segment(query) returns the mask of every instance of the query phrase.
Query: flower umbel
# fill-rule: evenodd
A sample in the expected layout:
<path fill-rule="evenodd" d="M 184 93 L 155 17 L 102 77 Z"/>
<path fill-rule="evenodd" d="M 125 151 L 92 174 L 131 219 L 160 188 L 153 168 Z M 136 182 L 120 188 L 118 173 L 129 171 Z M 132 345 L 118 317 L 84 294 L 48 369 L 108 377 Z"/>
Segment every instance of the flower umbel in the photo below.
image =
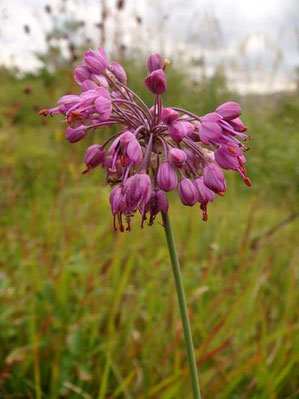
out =
<path fill-rule="evenodd" d="M 84 63 L 74 70 L 74 79 L 81 87 L 82 91 L 81 95 L 66 95 L 59 99 L 57 107 L 43 110 L 39 113 L 44 116 L 62 114 L 68 126 L 65 133 L 67 141 L 74 143 L 104 127 L 120 126 L 120 130 L 101 143 L 92 145 L 87 149 L 85 158 L 86 168 L 84 174 L 101 165 L 106 171 L 106 180 L 113 187 L 110 197 L 111 210 L 114 218 L 114 228 L 122 231 L 131 229 L 130 220 L 137 211 L 141 214 L 141 227 L 147 219 L 151 225 L 159 211 L 168 212 L 168 202 L 165 193 L 177 188 L 182 203 L 187 206 L 192 206 L 199 202 L 203 213 L 203 220 L 207 220 L 207 204 L 214 201 L 215 194 L 223 196 L 226 189 L 226 183 L 222 169 L 231 169 L 237 171 L 247 185 L 251 185 L 244 166 L 246 159 L 243 153 L 249 149 L 241 142 L 251 138 L 244 133 L 247 129 L 240 119 L 241 107 L 235 102 L 225 103 L 217 107 L 216 111 L 203 116 L 199 116 L 181 108 L 171 107 L 163 108 L 161 95 L 166 91 L 167 85 L 165 69 L 169 62 L 164 62 L 160 54 L 151 54 L 148 60 L 149 75 L 145 80 L 145 85 L 155 95 L 154 104 L 150 110 L 140 97 L 127 86 L 127 78 L 124 68 L 116 62 L 109 62 L 105 52 L 101 47 L 98 51 L 88 50 L 84 56 Z"/>

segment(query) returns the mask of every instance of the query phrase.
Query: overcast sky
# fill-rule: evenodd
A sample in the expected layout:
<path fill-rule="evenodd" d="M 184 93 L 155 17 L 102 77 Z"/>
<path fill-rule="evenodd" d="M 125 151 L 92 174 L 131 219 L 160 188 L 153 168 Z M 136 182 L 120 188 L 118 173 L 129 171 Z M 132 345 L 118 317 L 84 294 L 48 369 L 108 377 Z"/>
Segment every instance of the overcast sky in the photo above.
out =
<path fill-rule="evenodd" d="M 204 57 L 208 73 L 212 73 L 215 68 L 220 65 L 224 67 L 232 85 L 244 91 L 256 90 L 263 91 L 294 87 L 295 77 L 295 67 L 299 65 L 299 0 L 148 0 L 126 0 L 124 9 L 118 17 L 121 23 L 115 23 L 115 0 L 106 0 L 109 6 L 108 38 L 112 37 L 117 25 L 122 26 L 121 40 L 129 48 L 138 48 L 146 53 L 156 51 L 163 51 L 163 55 L 175 59 Z M 45 48 L 44 34 L 52 27 L 49 18 L 44 9 L 49 4 L 55 13 L 64 0 L 0 0 L 0 64 L 16 65 L 25 70 L 33 70 L 39 65 L 33 53 Z M 65 0 L 68 15 L 83 19 L 87 25 L 87 34 L 100 42 L 100 35 L 94 24 L 100 20 L 100 0 Z M 26 24 L 30 26 L 31 34 L 26 36 L 23 29 Z M 142 18 L 142 24 L 138 25 L 136 21 L 137 16 Z"/>

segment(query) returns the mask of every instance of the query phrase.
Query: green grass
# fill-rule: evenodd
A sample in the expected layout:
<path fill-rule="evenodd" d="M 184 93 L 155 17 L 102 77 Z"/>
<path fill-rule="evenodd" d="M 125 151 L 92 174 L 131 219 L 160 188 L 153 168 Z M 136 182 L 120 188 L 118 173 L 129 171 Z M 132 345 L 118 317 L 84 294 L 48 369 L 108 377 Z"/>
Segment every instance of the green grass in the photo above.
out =
<path fill-rule="evenodd" d="M 80 174 L 86 142 L 72 146 L 64 141 L 59 117 L 44 124 L 33 109 L 37 103 L 47 107 L 65 90 L 62 76 L 57 76 L 48 88 L 42 80 L 16 81 L 9 79 L 2 82 L 5 101 L 1 115 L 0 206 L 0 398 L 59 398 L 190 399 L 191 393 L 182 329 L 163 229 L 158 218 L 154 226 L 140 230 L 137 216 L 131 233 L 113 233 L 108 199 L 109 188 L 104 185 L 102 172 L 96 169 L 84 177 Z M 252 190 L 246 187 L 234 173 L 228 173 L 228 193 L 209 206 L 209 223 L 202 222 L 199 207 L 187 208 L 180 204 L 175 193 L 170 195 L 170 214 L 175 232 L 188 302 L 203 395 L 204 399 L 280 399 L 295 398 L 299 390 L 298 303 L 298 221 L 296 217 L 296 204 L 298 200 L 298 168 L 296 160 L 298 105 L 293 97 L 258 104 L 256 99 L 240 99 L 247 111 L 245 119 L 254 137 L 248 157 L 248 170 L 253 182 Z M 169 86 L 173 92 L 166 101 L 173 105 L 177 93 L 179 103 L 197 109 L 205 98 L 216 90 L 215 101 L 227 95 L 219 93 L 212 85 L 190 89 L 186 98 L 180 96 L 183 79 L 174 87 L 175 75 L 173 71 Z M 33 89 L 30 95 L 23 94 L 23 88 L 29 84 Z M 96 137 L 86 140 L 97 142 Z"/>

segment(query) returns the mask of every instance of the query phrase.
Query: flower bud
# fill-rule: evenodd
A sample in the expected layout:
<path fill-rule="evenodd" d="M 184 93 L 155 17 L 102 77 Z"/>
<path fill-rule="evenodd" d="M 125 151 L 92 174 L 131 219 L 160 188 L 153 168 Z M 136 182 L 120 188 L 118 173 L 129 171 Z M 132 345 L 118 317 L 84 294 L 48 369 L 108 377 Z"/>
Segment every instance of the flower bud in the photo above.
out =
<path fill-rule="evenodd" d="M 240 118 L 236 118 L 229 121 L 229 122 L 233 129 L 238 132 L 243 132 L 247 131 L 247 127 L 243 124 Z"/>
<path fill-rule="evenodd" d="M 126 195 L 127 201 L 131 209 L 137 209 L 141 205 L 145 205 L 149 201 L 151 194 L 151 181 L 149 176 L 145 173 L 140 173 L 132 176 L 126 180 L 125 185 Z"/>
<path fill-rule="evenodd" d="M 220 115 L 226 120 L 231 120 L 237 118 L 241 115 L 241 109 L 240 105 L 235 102 L 227 102 L 217 107 L 216 112 Z"/>
<path fill-rule="evenodd" d="M 146 86 L 152 93 L 156 95 L 160 95 L 164 93 L 165 92 L 167 87 L 166 78 L 164 71 L 161 69 L 160 69 L 153 71 L 145 80 L 145 84 Z"/>
<path fill-rule="evenodd" d="M 86 80 L 90 79 L 90 73 L 87 67 L 83 65 L 81 65 L 76 68 L 75 67 L 74 74 L 74 80 L 80 85 Z"/>
<path fill-rule="evenodd" d="M 203 121 L 199 129 L 199 135 L 200 139 L 204 144 L 209 145 L 216 142 L 220 139 L 222 132 L 222 128 L 215 122 L 209 121 L 205 121 L 203 118 Z"/>
<path fill-rule="evenodd" d="M 224 169 L 231 169 L 236 170 L 240 168 L 240 163 L 238 158 L 242 156 L 244 157 L 239 149 L 229 146 L 228 149 L 224 146 L 220 146 L 214 153 L 216 162 Z"/>
<path fill-rule="evenodd" d="M 129 160 L 135 165 L 140 164 L 143 158 L 143 155 L 141 147 L 139 143 L 135 137 L 134 136 L 134 140 L 130 141 L 127 146 L 126 150 L 126 154 Z"/>
<path fill-rule="evenodd" d="M 209 164 L 203 168 L 203 174 L 204 182 L 208 188 L 219 194 L 223 194 L 226 190 L 226 184 L 224 176 L 222 171 L 220 167 L 213 163 Z"/>
<path fill-rule="evenodd" d="M 172 148 L 169 152 L 169 159 L 170 161 L 175 167 L 180 168 L 182 167 L 187 159 L 187 154 L 183 151 L 179 149 L 175 148 Z"/>
<path fill-rule="evenodd" d="M 87 172 L 91 169 L 103 163 L 105 159 L 106 154 L 104 150 L 102 150 L 100 145 L 96 144 L 95 144 L 91 146 L 86 150 L 85 161 L 87 168 L 81 173 L 85 173 Z"/>
<path fill-rule="evenodd" d="M 168 202 L 167 198 L 165 194 L 162 190 L 156 189 L 152 191 L 151 196 L 148 202 L 145 207 L 145 213 L 149 212 L 150 216 L 149 225 L 152 225 L 156 215 L 160 212 L 163 211 L 161 212 L 167 213 L 168 209 Z"/>
<path fill-rule="evenodd" d="M 203 212 L 203 220 L 206 221 L 208 220 L 207 207 L 208 202 L 213 202 L 216 194 L 205 185 L 202 175 L 194 180 L 194 184 L 196 187 L 198 191 L 198 200 L 201 204 L 201 208 Z"/>
<path fill-rule="evenodd" d="M 178 186 L 178 190 L 180 198 L 183 204 L 187 206 L 193 206 L 198 200 L 198 192 L 196 187 L 191 180 L 187 178 L 183 178 L 179 183 Z"/>
<path fill-rule="evenodd" d="M 109 71 L 122 83 L 126 83 L 127 79 L 127 76 L 125 71 L 123 67 L 119 63 L 115 62 L 111 62 L 108 67 Z"/>
<path fill-rule="evenodd" d="M 161 119 L 165 124 L 169 125 L 176 121 L 176 120 L 180 118 L 180 114 L 171 108 L 163 108 L 161 114 Z"/>
<path fill-rule="evenodd" d="M 93 81 L 88 79 L 84 81 L 81 86 L 83 91 L 85 92 L 86 91 L 95 89 L 99 86 Z"/>
<path fill-rule="evenodd" d="M 97 88 L 97 93 L 100 93 L 99 94 L 94 103 L 96 111 L 100 114 L 101 118 L 100 119 L 101 121 L 105 121 L 109 119 L 112 112 L 112 105 L 110 95 L 107 89 L 100 87 L 101 88 Z"/>
<path fill-rule="evenodd" d="M 159 168 L 157 175 L 157 182 L 159 187 L 163 190 L 167 192 L 172 190 L 176 188 L 178 183 L 177 175 L 175 170 L 173 166 L 167 161 L 165 161 Z"/>
<path fill-rule="evenodd" d="M 124 212 L 126 209 L 126 202 L 124 189 L 119 184 L 112 189 L 109 199 L 112 213 L 114 216 L 118 213 Z"/>
<path fill-rule="evenodd" d="M 189 122 L 179 121 L 180 122 L 175 122 L 170 125 L 168 129 L 168 133 L 171 138 L 177 143 L 179 143 L 186 136 L 194 131 L 194 126 L 193 124 Z"/>
<path fill-rule="evenodd" d="M 152 54 L 148 57 L 148 61 L 147 64 L 149 72 L 151 73 L 156 70 L 161 69 L 163 69 L 163 60 L 160 54 L 156 53 L 157 54 Z"/>
<path fill-rule="evenodd" d="M 198 177 L 193 181 L 193 182 L 197 189 L 198 193 L 198 201 L 202 203 L 204 203 L 213 202 L 215 197 L 215 193 L 205 185 L 204 180 L 202 176 Z"/>
<path fill-rule="evenodd" d="M 65 136 L 67 140 L 71 143 L 74 143 L 79 141 L 84 138 L 87 134 L 87 131 L 83 125 L 81 125 L 75 128 L 68 127 L 65 132 Z"/>
<path fill-rule="evenodd" d="M 104 76 L 95 74 L 91 74 L 91 75 L 90 79 L 92 80 L 98 85 L 107 89 L 109 88 L 109 85 L 105 77 Z"/>
<path fill-rule="evenodd" d="M 97 52 L 93 50 L 87 50 L 84 55 L 84 61 L 86 66 L 90 72 L 97 74 L 101 74 L 108 66 L 108 61 L 107 56 L 105 52 L 102 48 L 99 47 Z"/>

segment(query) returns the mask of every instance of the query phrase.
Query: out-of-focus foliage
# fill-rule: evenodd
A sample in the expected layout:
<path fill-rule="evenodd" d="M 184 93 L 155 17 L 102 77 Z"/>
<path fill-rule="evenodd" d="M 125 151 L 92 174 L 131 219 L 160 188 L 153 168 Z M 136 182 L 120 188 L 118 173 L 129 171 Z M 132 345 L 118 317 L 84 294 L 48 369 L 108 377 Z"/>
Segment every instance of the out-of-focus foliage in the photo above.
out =
<path fill-rule="evenodd" d="M 28 75 L 21 79 L 15 79 L 15 72 L 1 69 L 0 153 L 0 340 L 0 396 L 26 398 L 145 398 L 174 399 L 191 397 L 184 345 L 173 280 L 162 229 L 158 223 L 141 231 L 136 222 L 131 233 L 113 233 L 108 201 L 109 188 L 104 185 L 101 169 L 82 176 L 84 150 L 92 143 L 100 142 L 107 133 L 102 129 L 81 143 L 71 145 L 64 140 L 63 126 L 57 117 L 44 119 L 36 115 L 39 109 L 52 106 L 62 94 L 79 92 L 68 72 L 61 70 L 53 74 L 44 69 L 38 76 Z M 209 210 L 209 223 L 202 222 L 199 207 L 189 208 L 181 206 L 174 195 L 170 195 L 170 211 L 175 230 L 188 300 L 203 394 L 206 399 L 285 398 L 296 394 L 299 368 L 298 337 L 298 272 L 296 268 L 298 261 L 298 226 L 296 205 L 298 201 L 298 145 L 299 101 L 293 93 L 273 96 L 240 96 L 226 89 L 225 79 L 220 70 L 211 78 L 203 78 L 195 82 L 178 68 L 170 66 L 167 71 L 169 89 L 164 100 L 167 105 L 183 106 L 201 114 L 213 111 L 218 104 L 229 99 L 240 101 L 244 111 L 244 121 L 253 137 L 248 154 L 248 172 L 254 186 L 250 189 L 232 172 L 228 173 L 228 192 L 224 198 L 218 197 Z M 126 65 L 131 87 L 143 96 L 150 106 L 153 99 L 143 86 L 145 70 L 126 60 Z"/>

